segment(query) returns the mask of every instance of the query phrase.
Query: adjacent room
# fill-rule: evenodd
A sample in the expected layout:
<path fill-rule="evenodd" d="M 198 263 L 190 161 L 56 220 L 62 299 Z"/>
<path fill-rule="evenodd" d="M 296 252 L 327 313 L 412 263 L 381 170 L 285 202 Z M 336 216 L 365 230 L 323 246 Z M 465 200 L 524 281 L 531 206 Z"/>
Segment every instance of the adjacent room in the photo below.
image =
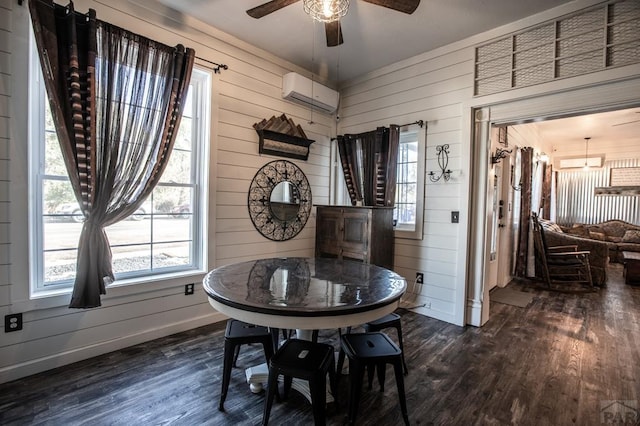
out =
<path fill-rule="evenodd" d="M 0 0 L 0 313 L 0 424 L 45 424 L 473 424 L 560 425 L 638 424 L 640 420 L 640 4 L 637 0 L 442 1 L 426 0 L 112 0 Z"/>

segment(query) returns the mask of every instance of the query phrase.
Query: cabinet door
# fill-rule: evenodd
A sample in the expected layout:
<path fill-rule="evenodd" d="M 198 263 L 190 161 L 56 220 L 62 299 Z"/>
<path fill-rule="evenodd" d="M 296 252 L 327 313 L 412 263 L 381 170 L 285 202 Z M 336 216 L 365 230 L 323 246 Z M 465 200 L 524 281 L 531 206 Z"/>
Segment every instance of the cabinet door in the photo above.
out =
<path fill-rule="evenodd" d="M 334 209 L 318 208 L 317 212 L 316 231 L 316 256 L 324 256 L 329 255 L 336 256 L 340 256 L 341 252 L 340 246 L 342 223 L 342 216 L 339 209 Z"/>
<path fill-rule="evenodd" d="M 345 211 L 343 214 L 343 225 L 341 246 L 343 250 L 342 255 L 346 258 L 368 261 L 369 249 L 369 216 L 367 211 Z"/>

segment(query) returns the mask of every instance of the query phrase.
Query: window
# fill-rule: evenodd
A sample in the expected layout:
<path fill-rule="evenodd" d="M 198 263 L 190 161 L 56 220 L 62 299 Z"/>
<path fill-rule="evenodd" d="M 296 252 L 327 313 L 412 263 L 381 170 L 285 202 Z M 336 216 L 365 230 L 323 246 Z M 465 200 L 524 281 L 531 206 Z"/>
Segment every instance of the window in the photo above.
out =
<path fill-rule="evenodd" d="M 424 195 L 425 130 L 412 125 L 401 129 L 398 154 L 396 204 L 394 211 L 395 235 L 401 238 L 422 239 Z M 331 146 L 331 166 L 330 203 L 337 205 L 351 205 L 345 182 L 337 146 L 337 141 L 333 140 Z"/>
<path fill-rule="evenodd" d="M 191 273 L 204 270 L 205 228 L 204 200 L 206 176 L 210 82 L 210 74 L 194 69 L 179 130 L 169 162 L 159 183 L 152 194 L 130 218 L 105 228 L 111 245 L 116 280 L 131 279 L 169 274 Z M 58 291 L 67 291 L 71 288 L 75 274 L 77 249 L 83 218 L 72 191 L 58 143 L 52 119 L 49 112 L 37 55 L 34 55 L 32 74 L 36 76 L 34 87 L 36 94 L 30 99 L 32 130 L 30 148 L 30 189 L 34 203 L 30 208 L 31 256 L 32 293 Z"/>
<path fill-rule="evenodd" d="M 422 129 L 411 127 L 401 129 L 398 153 L 396 195 L 394 218 L 396 236 L 407 238 L 422 239 L 424 184 L 424 141 Z"/>

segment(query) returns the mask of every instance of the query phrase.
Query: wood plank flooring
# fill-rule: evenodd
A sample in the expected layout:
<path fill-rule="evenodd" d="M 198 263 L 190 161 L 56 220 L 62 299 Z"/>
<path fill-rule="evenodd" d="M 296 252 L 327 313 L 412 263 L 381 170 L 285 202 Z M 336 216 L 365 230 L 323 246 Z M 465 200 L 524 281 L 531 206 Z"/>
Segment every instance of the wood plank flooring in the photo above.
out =
<path fill-rule="evenodd" d="M 640 408 L 640 288 L 623 285 L 621 265 L 612 265 L 608 287 L 589 294 L 569 294 L 549 292 L 527 283 L 514 283 L 515 288 L 536 294 L 533 302 L 525 308 L 492 303 L 490 321 L 483 328 L 459 327 L 403 311 L 403 328 L 409 373 L 405 381 L 411 423 L 418 425 L 601 425 L 601 404 L 613 400 L 628 401 Z M 244 367 L 260 363 L 263 356 L 260 347 L 243 347 L 238 362 L 240 368 L 234 369 L 224 413 L 217 411 L 222 364 L 223 324 L 215 324 L 142 344 L 16 381 L 0 385 L 0 425 L 165 425 L 255 425 L 261 422 L 264 394 L 251 394 L 244 380 Z M 393 373 L 389 367 L 384 394 L 364 389 L 358 420 L 359 425 L 393 425 L 402 424 Z M 275 403 L 269 421 L 274 425 L 304 425 L 313 423 L 310 404 L 293 390 L 287 402 Z M 348 377 L 342 375 L 338 398 L 340 407 L 328 406 L 328 425 L 344 425 L 347 407 Z M 337 332 L 321 332 L 321 340 L 337 344 Z"/>

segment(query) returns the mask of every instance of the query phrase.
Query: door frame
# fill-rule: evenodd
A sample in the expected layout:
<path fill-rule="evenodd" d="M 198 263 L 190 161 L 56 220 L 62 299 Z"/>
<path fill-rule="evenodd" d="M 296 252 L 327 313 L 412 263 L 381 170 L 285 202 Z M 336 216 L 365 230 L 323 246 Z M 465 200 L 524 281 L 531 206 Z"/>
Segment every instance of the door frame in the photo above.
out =
<path fill-rule="evenodd" d="M 565 117 L 576 116 L 640 106 L 636 94 L 640 92 L 640 74 L 632 78 L 591 85 L 512 100 L 483 104 L 480 99 L 467 106 L 472 122 L 470 138 L 471 143 L 470 156 L 470 173 L 471 177 L 469 199 L 469 237 L 468 242 L 466 290 L 467 297 L 465 323 L 480 327 L 489 320 L 489 304 L 487 280 L 488 269 L 486 259 L 487 235 L 485 223 L 487 208 L 487 200 L 490 148 L 488 131 L 492 125 L 512 125 Z"/>

